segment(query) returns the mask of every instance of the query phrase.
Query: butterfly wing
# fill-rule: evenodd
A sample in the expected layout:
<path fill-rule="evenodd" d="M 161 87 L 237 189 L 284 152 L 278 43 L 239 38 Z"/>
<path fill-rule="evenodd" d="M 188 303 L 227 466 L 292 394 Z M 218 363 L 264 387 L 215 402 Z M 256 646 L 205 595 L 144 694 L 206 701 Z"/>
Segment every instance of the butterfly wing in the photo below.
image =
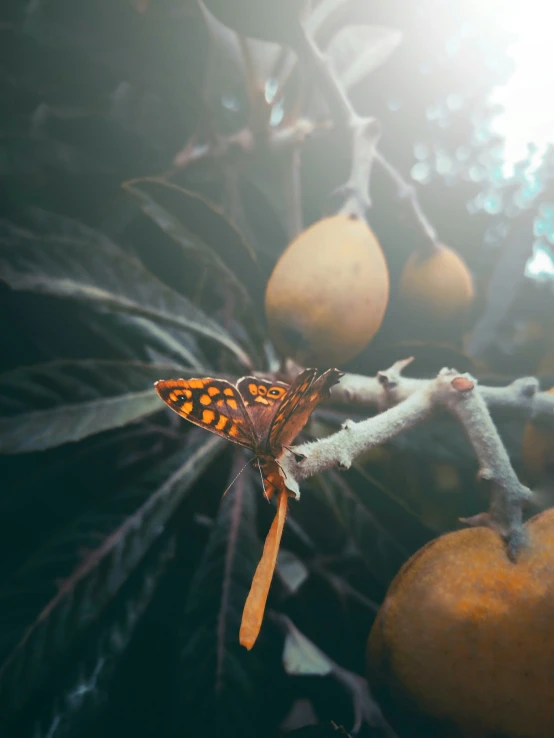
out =
<path fill-rule="evenodd" d="M 159 380 L 154 386 L 161 399 L 174 411 L 191 422 L 201 427 L 249 449 L 256 450 L 257 439 L 253 425 L 237 388 L 225 380 L 209 378 L 191 379 Z"/>
<path fill-rule="evenodd" d="M 290 386 L 275 414 L 268 435 L 268 448 L 274 456 L 279 455 L 283 447 L 291 444 L 305 426 L 311 414 L 318 404 L 329 396 L 331 387 L 339 381 L 344 374 L 336 369 L 330 369 L 318 376 L 318 369 L 307 369 L 300 373 Z"/>
<path fill-rule="evenodd" d="M 238 380 L 237 387 L 250 417 L 260 444 L 264 447 L 274 417 L 290 385 L 280 382 L 272 382 L 251 376 L 247 376 Z"/>

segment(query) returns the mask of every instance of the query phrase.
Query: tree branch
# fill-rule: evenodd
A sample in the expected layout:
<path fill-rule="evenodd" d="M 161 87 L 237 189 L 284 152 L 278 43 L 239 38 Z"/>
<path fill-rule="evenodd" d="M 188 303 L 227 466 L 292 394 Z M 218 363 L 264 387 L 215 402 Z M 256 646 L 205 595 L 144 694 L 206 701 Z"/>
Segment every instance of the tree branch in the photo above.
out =
<path fill-rule="evenodd" d="M 307 26 L 302 27 L 302 32 L 295 48 L 300 60 L 310 68 L 317 83 L 326 97 L 336 127 L 352 138 L 352 159 L 350 176 L 345 186 L 346 202 L 341 210 L 362 214 L 372 205 L 368 193 L 372 162 L 377 161 L 387 175 L 397 187 L 399 198 L 407 203 L 418 221 L 430 249 L 435 251 L 439 244 L 436 231 L 424 213 L 419 202 L 415 188 L 406 182 L 399 173 L 375 147 L 380 134 L 380 126 L 373 117 L 363 117 L 357 114 L 333 68 L 326 56 L 321 52 Z"/>
<path fill-rule="evenodd" d="M 370 377 L 354 374 L 345 374 L 338 385 L 332 389 L 330 402 L 335 405 L 354 405 L 361 408 L 377 409 L 381 411 L 399 404 L 414 393 L 427 387 L 433 380 L 412 378 L 402 376 L 402 370 L 412 362 L 411 358 L 397 362 L 388 370 L 378 372 L 376 377 Z M 531 418 L 546 416 L 554 417 L 554 396 L 546 392 L 539 392 L 539 381 L 533 377 L 522 377 L 503 387 L 480 385 L 479 390 L 488 408 L 492 410 L 510 410 Z"/>
<path fill-rule="evenodd" d="M 487 525 L 497 530 L 507 540 L 509 557 L 514 558 L 525 542 L 525 533 L 522 523 L 522 504 L 531 497 L 531 491 L 520 483 L 510 463 L 508 455 L 490 415 L 483 391 L 477 388 L 477 382 L 470 374 L 460 374 L 450 369 L 443 369 L 434 380 L 404 380 L 400 373 L 410 360 L 395 363 L 388 371 L 378 373 L 376 381 L 382 406 L 388 405 L 389 409 L 372 418 L 356 423 L 347 420 L 340 431 L 323 439 L 296 447 L 279 460 L 289 490 L 299 497 L 299 482 L 324 470 L 334 467 L 345 470 L 349 468 L 357 456 L 428 419 L 437 408 L 442 407 L 454 415 L 463 426 L 479 462 L 479 478 L 491 484 L 491 501 L 489 513 L 464 521 L 473 525 Z M 489 388 L 489 401 L 498 402 L 502 407 L 524 405 L 532 400 L 537 390 L 537 379 L 522 379 L 505 388 Z M 349 385 L 350 375 L 340 381 Z M 549 412 L 554 415 L 554 402 Z"/>

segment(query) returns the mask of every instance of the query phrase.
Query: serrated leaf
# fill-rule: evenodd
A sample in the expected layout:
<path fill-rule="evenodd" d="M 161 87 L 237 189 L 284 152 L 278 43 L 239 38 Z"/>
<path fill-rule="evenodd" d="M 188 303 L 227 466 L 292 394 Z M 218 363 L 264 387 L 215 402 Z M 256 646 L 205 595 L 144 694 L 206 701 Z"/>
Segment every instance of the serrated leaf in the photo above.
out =
<path fill-rule="evenodd" d="M 136 315 L 198 334 L 215 341 L 232 352 L 243 365 L 249 365 L 250 361 L 244 350 L 214 321 L 182 295 L 168 287 L 147 271 L 139 261 L 128 256 L 105 236 L 73 220 L 35 210 L 30 213 L 33 224 L 41 230 L 40 234 L 16 226 L 5 220 L 0 221 L 0 278 L 13 289 L 48 295 L 60 298 L 71 298 L 83 301 L 97 307 Z"/>
<path fill-rule="evenodd" d="M 182 374 L 182 369 L 179 365 L 150 364 L 137 362 L 90 360 L 63 360 L 38 365 L 22 367 L 0 376 L 0 453 L 12 454 L 43 450 L 66 443 L 78 441 L 88 436 L 113 428 L 120 427 L 158 411 L 162 408 L 153 386 L 155 380 Z"/>
<path fill-rule="evenodd" d="M 334 471 L 318 477 L 316 486 L 320 491 L 326 503 L 332 508 L 337 520 L 356 547 L 368 569 L 379 583 L 388 585 L 403 563 L 409 557 L 408 553 L 379 522 L 371 511 L 358 497 L 355 492 L 341 476 Z"/>
<path fill-rule="evenodd" d="M 250 474 L 246 471 L 237 480 L 222 501 L 200 564 L 192 583 L 187 602 L 186 639 L 182 660 L 184 680 L 183 695 L 187 706 L 191 706 L 206 733 L 212 735 L 228 735 L 255 736 L 253 715 L 244 710 L 244 704 L 255 704 L 257 663 L 255 654 L 250 654 L 239 645 L 239 630 L 243 609 L 261 551 L 255 528 L 255 494 Z M 237 454 L 237 462 L 234 466 L 234 475 L 244 463 L 243 454 Z"/>
<path fill-rule="evenodd" d="M 144 178 L 126 181 L 122 186 L 140 201 L 142 211 L 150 218 L 185 251 L 194 255 L 197 259 L 230 285 L 247 304 L 251 304 L 251 297 L 242 280 L 253 286 L 259 285 L 261 281 L 260 275 L 254 267 L 254 256 L 238 233 L 213 206 L 197 194 L 165 181 L 152 178 Z M 209 242 L 205 236 L 207 223 L 211 223 L 215 217 L 219 218 L 221 233 Z M 224 233 L 225 226 L 228 232 Z"/>
<path fill-rule="evenodd" d="M 15 630 L 24 632 L 0 668 L 0 715 L 3 709 L 19 709 L 29 694 L 41 685 L 63 655 L 110 603 L 156 541 L 196 480 L 226 444 L 221 438 L 193 428 L 189 433 L 185 447 L 120 492 L 112 504 L 75 522 L 20 571 L 0 598 L 0 612 L 4 622 L 0 630 L 4 637 L 11 632 L 15 641 Z M 29 614 L 29 601 L 33 599 L 33 592 L 49 583 L 52 589 L 53 566 L 63 578 L 56 594 L 45 605 L 33 621 Z M 88 552 L 76 567 L 74 561 L 82 546 L 88 547 Z M 71 572 L 63 572 L 68 565 L 74 567 Z M 40 575 L 46 567 L 49 576 Z"/>

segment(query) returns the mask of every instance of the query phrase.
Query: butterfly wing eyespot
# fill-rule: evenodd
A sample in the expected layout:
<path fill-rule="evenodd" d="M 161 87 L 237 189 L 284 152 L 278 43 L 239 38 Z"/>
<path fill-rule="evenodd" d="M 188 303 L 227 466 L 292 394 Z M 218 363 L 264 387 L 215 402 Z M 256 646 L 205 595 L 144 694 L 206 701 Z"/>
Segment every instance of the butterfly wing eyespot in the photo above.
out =
<path fill-rule="evenodd" d="M 254 428 L 237 388 L 225 380 L 208 378 L 192 379 L 161 380 L 155 383 L 155 388 L 159 396 L 173 411 L 194 424 L 251 450 L 255 450 L 257 442 Z"/>
<path fill-rule="evenodd" d="M 252 422 L 261 448 L 266 448 L 269 430 L 274 417 L 288 389 L 288 385 L 281 382 L 270 381 L 251 376 L 247 376 L 238 380 L 237 385 L 247 411 Z"/>

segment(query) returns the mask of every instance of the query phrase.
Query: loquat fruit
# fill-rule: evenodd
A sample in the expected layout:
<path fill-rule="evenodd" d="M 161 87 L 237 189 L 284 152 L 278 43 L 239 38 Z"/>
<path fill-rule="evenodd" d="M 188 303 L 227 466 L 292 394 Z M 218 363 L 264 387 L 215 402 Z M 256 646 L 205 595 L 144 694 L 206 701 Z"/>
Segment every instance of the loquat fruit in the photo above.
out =
<path fill-rule="evenodd" d="M 447 328 L 461 324 L 466 315 L 474 296 L 472 277 L 464 261 L 454 250 L 444 245 L 439 245 L 435 251 L 430 253 L 414 252 L 407 261 L 402 272 L 399 285 L 399 295 L 404 308 L 404 313 L 410 322 L 430 329 L 430 333 L 434 333 L 439 326 Z"/>
<path fill-rule="evenodd" d="M 265 299 L 266 314 L 271 335 L 277 347 L 286 355 L 305 365 L 320 366 L 342 365 L 359 353 L 369 342 L 379 329 L 387 307 L 389 292 L 389 279 L 388 268 L 378 240 L 364 220 L 343 214 L 338 214 L 318 221 L 300 234 L 288 247 L 279 259 L 267 284 Z"/>
<path fill-rule="evenodd" d="M 369 680 L 394 724 L 394 714 L 412 716 L 398 729 L 401 736 L 501 736 L 505 738 L 552 738 L 554 728 L 554 508 L 533 517 L 526 525 L 530 540 L 515 563 L 508 558 L 505 544 L 499 535 L 488 527 L 470 528 L 446 534 L 426 545 L 403 566 L 391 585 L 369 636 L 367 654 Z"/>

